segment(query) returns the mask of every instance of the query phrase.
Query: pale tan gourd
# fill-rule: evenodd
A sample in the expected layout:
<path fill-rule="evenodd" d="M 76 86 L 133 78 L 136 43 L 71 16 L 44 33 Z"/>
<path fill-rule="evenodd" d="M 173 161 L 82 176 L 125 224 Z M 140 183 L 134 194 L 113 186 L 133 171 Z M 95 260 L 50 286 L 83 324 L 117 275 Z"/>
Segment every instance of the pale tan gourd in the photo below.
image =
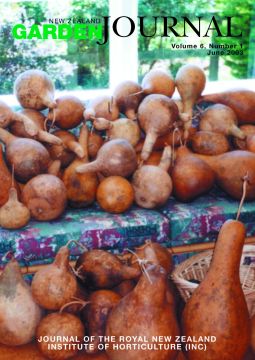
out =
<path fill-rule="evenodd" d="M 19 112 L 14 112 L 6 103 L 1 100 L 0 103 L 0 127 L 2 128 L 6 128 L 12 124 L 13 122 L 20 123 L 25 126 L 23 127 L 30 136 L 34 136 L 38 134 L 38 130 L 37 128 L 29 118 L 23 114 Z"/>
<path fill-rule="evenodd" d="M 139 141 L 141 136 L 141 132 L 138 124 L 136 121 L 126 118 L 121 118 L 114 121 L 112 121 L 106 120 L 102 118 L 99 118 L 94 120 L 93 123 L 94 127 L 98 130 L 106 130 L 106 135 L 109 140 L 116 139 L 120 138 L 125 139 L 133 146 L 135 147 Z"/>
<path fill-rule="evenodd" d="M 238 121 L 237 117 L 234 111 L 229 107 L 225 105 L 221 104 L 216 104 L 207 108 L 201 115 L 199 126 L 201 130 L 206 131 L 210 131 L 222 134 L 227 136 L 231 136 L 230 135 L 242 140 L 245 139 L 245 134 L 237 127 Z"/>
<path fill-rule="evenodd" d="M 32 136 L 30 134 L 26 129 L 24 122 L 14 120 L 9 126 L 11 133 L 18 137 L 31 138 L 33 138 L 42 142 L 61 145 L 62 144 L 62 140 L 47 131 L 45 131 L 45 117 L 41 112 L 31 109 L 22 109 L 18 114 L 22 116 L 27 117 L 33 124 L 33 125 L 37 130 L 37 131 L 36 135 Z"/>
<path fill-rule="evenodd" d="M 36 331 L 37 345 L 41 353 L 48 359 L 53 360 L 57 360 L 74 359 L 78 353 L 78 349 L 77 344 L 83 342 L 84 337 L 85 333 L 85 329 L 80 319 L 75 315 L 63 312 L 60 311 L 59 313 L 53 312 L 45 316 L 40 323 Z M 39 341 L 41 337 L 43 338 L 48 336 L 49 341 Z M 68 344 L 71 346 L 61 346 L 67 343 L 65 339 L 69 338 Z M 60 349 L 59 350 L 58 345 L 60 345 Z"/>
<path fill-rule="evenodd" d="M 132 146 L 127 140 L 123 139 L 115 139 L 107 142 L 100 148 L 98 152 L 97 157 L 94 161 L 82 165 L 76 168 L 77 173 L 95 172 L 99 172 L 106 176 L 111 176 L 113 175 L 127 177 L 133 173 L 137 167 L 137 163 L 135 150 Z"/>
<path fill-rule="evenodd" d="M 18 181 L 22 182 L 26 182 L 35 176 L 42 173 L 46 172 L 50 161 L 50 157 L 48 152 L 44 146 L 39 142 L 33 139 L 24 138 L 20 138 L 13 135 L 4 129 L 0 128 L 0 139 L 6 146 L 6 159 L 9 166 L 13 166 L 15 170 L 15 176 Z"/>
<path fill-rule="evenodd" d="M 32 69 L 22 72 L 16 79 L 14 85 L 14 91 L 17 98 L 19 102 L 24 108 L 28 108 L 38 110 L 42 110 L 46 108 L 52 109 L 56 106 L 56 102 L 54 100 L 54 94 L 55 90 L 54 85 L 52 81 L 46 72 L 36 69 Z"/>
<path fill-rule="evenodd" d="M 88 120 L 92 120 L 96 118 L 103 118 L 107 120 L 113 121 L 119 118 L 119 109 L 116 103 L 116 101 L 114 97 L 107 95 L 103 95 L 95 98 L 90 101 L 87 108 L 85 110 L 83 114 L 86 121 Z"/>
<path fill-rule="evenodd" d="M 165 147 L 159 166 L 151 165 L 142 165 L 134 174 L 132 180 L 132 185 L 134 189 L 135 195 L 135 200 L 138 205 L 144 208 L 150 209 L 161 206 L 166 202 L 171 194 L 172 190 L 172 182 L 171 178 L 168 173 L 169 168 L 171 163 L 171 150 L 170 146 Z"/>
<path fill-rule="evenodd" d="M 18 196 L 17 191 L 15 187 L 11 187 L 9 191 L 9 198 L 7 202 L 0 208 L 0 226 L 7 229 L 18 229 L 24 227 L 29 222 L 30 218 L 30 212 L 28 208 L 22 203 L 18 200 Z"/>
<path fill-rule="evenodd" d="M 78 290 L 78 284 L 76 279 L 70 267 L 69 262 L 70 251 L 69 251 L 68 247 L 64 246 L 59 249 L 57 253 L 54 261 L 52 264 L 46 265 L 41 269 L 36 272 L 33 278 L 31 286 L 32 293 L 33 297 L 38 304 L 45 309 L 50 310 L 58 310 L 64 305 L 69 302 L 73 300 L 73 297 L 75 297 Z"/>
<path fill-rule="evenodd" d="M 181 67 L 177 72 L 175 81 L 177 89 L 181 97 L 182 102 L 183 106 L 183 112 L 179 115 L 184 121 L 185 133 L 185 137 L 188 137 L 189 130 L 192 125 L 193 107 L 196 102 L 201 95 L 201 94 L 204 89 L 206 82 L 206 78 L 203 70 L 199 67 L 193 64 L 186 64 Z"/>
<path fill-rule="evenodd" d="M 165 95 L 170 97 L 173 95 L 175 88 L 175 83 L 173 78 L 170 73 L 164 70 L 160 69 L 151 69 L 144 77 L 141 84 L 142 88 L 142 93 L 146 95 L 153 94 L 160 94 Z"/>
<path fill-rule="evenodd" d="M 23 278 L 21 272 L 19 265 L 15 259 L 12 259 L 5 267 L 3 272 L 0 277 L 0 316 L 1 320 L 0 325 L 0 343 L 12 346 L 16 346 L 29 343 L 34 338 L 36 330 L 42 316 L 42 312 L 40 308 L 33 299 L 30 288 Z"/>
<path fill-rule="evenodd" d="M 173 129 L 175 123 L 178 119 L 178 109 L 174 101 L 168 97 L 164 95 L 158 94 L 152 94 L 145 97 L 145 98 L 141 103 L 138 109 L 138 118 L 139 124 L 146 134 L 146 135 L 142 150 L 141 155 L 142 160 L 147 160 L 151 153 L 158 137 L 168 134 L 171 129 Z"/>
<path fill-rule="evenodd" d="M 113 95 L 113 96 L 116 101 L 116 103 L 121 113 L 125 114 L 127 118 L 134 120 L 137 116 L 137 110 L 140 103 L 144 96 L 141 92 L 142 90 L 141 86 L 137 83 L 133 81 L 124 81 L 119 84 L 118 84 L 114 90 Z"/>

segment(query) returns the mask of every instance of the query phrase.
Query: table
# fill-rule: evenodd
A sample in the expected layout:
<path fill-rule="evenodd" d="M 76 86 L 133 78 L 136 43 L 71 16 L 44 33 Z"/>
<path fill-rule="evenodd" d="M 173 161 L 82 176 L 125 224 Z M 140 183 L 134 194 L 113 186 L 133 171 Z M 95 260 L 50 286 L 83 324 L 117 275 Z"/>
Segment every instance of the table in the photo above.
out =
<path fill-rule="evenodd" d="M 70 240 L 77 240 L 89 249 L 98 248 L 110 250 L 116 253 L 122 253 L 127 247 L 131 249 L 142 244 L 149 238 L 173 249 L 175 263 L 180 263 L 196 251 L 206 250 L 212 248 L 218 232 L 225 220 L 235 218 L 238 207 L 238 201 L 232 200 L 218 189 L 214 189 L 207 195 L 199 198 L 191 203 L 183 204 L 171 197 L 164 207 L 156 210 L 148 210 L 139 208 L 135 206 L 128 212 L 116 215 L 107 213 L 100 209 L 97 204 L 86 209 L 68 209 L 62 217 L 56 221 L 46 222 L 31 221 L 24 229 L 13 231 L 0 228 L 0 263 L 2 267 L 7 260 L 5 256 L 9 251 L 13 252 L 18 261 L 24 266 L 32 268 L 52 262 L 55 255 L 59 248 L 64 245 Z M 255 202 L 246 202 L 243 207 L 240 219 L 246 224 L 248 242 L 254 242 L 255 228 Z M 75 259 L 83 250 L 79 246 L 71 244 L 71 259 Z"/>

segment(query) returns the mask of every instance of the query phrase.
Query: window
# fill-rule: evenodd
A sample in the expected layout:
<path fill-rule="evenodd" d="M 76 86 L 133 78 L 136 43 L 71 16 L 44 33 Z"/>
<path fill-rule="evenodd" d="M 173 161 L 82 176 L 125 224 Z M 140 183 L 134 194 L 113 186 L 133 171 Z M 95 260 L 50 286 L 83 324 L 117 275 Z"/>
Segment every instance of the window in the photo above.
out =
<path fill-rule="evenodd" d="M 193 31 L 189 32 L 189 37 L 177 37 L 173 36 L 162 38 L 160 34 L 150 37 L 145 37 L 139 36 L 139 79 L 153 66 L 161 64 L 171 70 L 174 76 L 179 67 L 187 62 L 197 63 L 206 71 L 207 77 L 210 81 L 223 80 L 246 79 L 255 77 L 255 2 L 251 0 L 246 1 L 240 0 L 184 0 L 176 2 L 175 0 L 139 0 L 138 9 L 139 16 L 149 16 L 148 20 L 145 22 L 147 35 L 155 33 L 155 23 L 152 19 L 153 16 L 173 16 L 180 20 L 180 25 L 177 24 L 176 29 L 182 35 L 183 29 L 182 17 L 187 16 L 198 29 L 197 17 L 201 16 L 201 28 L 207 28 L 213 15 L 216 18 L 221 27 L 222 32 L 226 33 L 227 23 L 225 19 L 226 16 L 234 16 L 232 23 L 233 34 L 243 33 L 242 38 L 220 38 L 215 36 L 207 38 L 198 38 Z M 208 51 L 200 48 L 200 44 L 204 44 L 207 48 L 209 43 L 235 46 L 228 56 L 227 50 L 224 55 L 219 55 L 215 50 L 211 56 L 207 55 Z M 184 47 L 188 45 L 198 45 L 196 50 L 181 48 L 177 49 L 171 45 L 178 45 Z M 157 31 L 162 33 L 162 21 L 158 20 Z M 189 30 L 189 25 L 186 25 L 187 31 Z"/>
<path fill-rule="evenodd" d="M 255 4 L 253 0 L 244 1 L 238 0 L 182 0 L 177 2 L 173 0 L 37 0 L 1 0 L 0 5 L 0 11 L 2 15 L 0 30 L 0 95 L 12 94 L 14 80 L 20 72 L 32 68 L 41 68 L 49 73 L 59 91 L 80 91 L 79 95 L 84 94 L 84 90 L 93 89 L 107 89 L 112 88 L 123 79 L 140 80 L 147 71 L 154 66 L 161 66 L 167 68 L 175 75 L 179 67 L 188 61 L 196 63 L 204 68 L 208 78 L 212 81 L 225 81 L 255 78 Z M 110 28 L 114 19 L 121 16 L 133 18 L 136 26 L 135 32 L 130 37 L 119 37 L 110 29 L 110 41 L 105 45 L 101 46 L 96 44 L 96 39 L 88 41 L 84 40 L 14 40 L 11 34 L 13 24 L 22 23 L 28 26 L 34 23 L 42 23 L 54 18 L 93 18 L 111 15 Z M 175 16 L 179 18 L 186 16 L 193 21 L 194 26 L 198 26 L 197 17 L 202 16 L 202 26 L 208 25 L 210 18 L 214 15 L 221 21 L 224 29 L 224 16 L 235 16 L 234 31 L 243 31 L 243 38 L 199 38 L 195 36 L 183 37 L 162 37 L 162 16 Z M 208 56 L 206 50 L 198 48 L 194 50 L 185 48 L 188 44 L 199 44 L 203 42 L 206 46 L 208 43 L 236 45 L 239 49 L 242 42 L 243 54 L 218 55 Z M 127 35 L 130 28 L 130 22 L 123 17 L 117 26 L 120 34 Z M 140 35 L 137 16 L 147 17 L 144 21 L 146 34 L 152 37 Z M 154 19 L 155 15 L 159 17 L 156 30 Z M 173 44 L 184 46 L 183 48 L 173 48 Z M 176 26 L 176 30 L 181 29 L 181 24 Z"/>
<path fill-rule="evenodd" d="M 89 0 L 84 1 L 76 0 L 43 0 L 31 1 L 27 0 L 13 1 L 5 0 L 0 2 L 1 23 L 0 34 L 0 94 L 5 94 L 12 93 L 13 89 L 13 81 L 22 71 L 33 68 L 39 68 L 48 72 L 58 90 L 75 90 L 103 88 L 109 88 L 109 45 L 99 46 L 95 44 L 98 39 L 84 40 L 40 40 L 36 39 L 28 40 L 17 40 L 12 37 L 11 30 L 14 24 L 24 24 L 27 28 L 33 24 L 49 23 L 49 19 L 90 18 L 94 18 L 103 16 L 108 16 L 109 11 L 108 0 L 99 0 L 95 1 Z"/>

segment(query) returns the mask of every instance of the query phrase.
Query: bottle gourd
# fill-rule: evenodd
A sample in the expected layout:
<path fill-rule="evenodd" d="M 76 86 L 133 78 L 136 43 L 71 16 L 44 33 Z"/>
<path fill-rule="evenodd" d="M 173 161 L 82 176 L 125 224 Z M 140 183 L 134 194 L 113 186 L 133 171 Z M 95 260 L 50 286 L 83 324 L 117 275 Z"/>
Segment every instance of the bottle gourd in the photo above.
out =
<path fill-rule="evenodd" d="M 183 327 L 184 335 L 194 337 L 197 339 L 201 336 L 206 337 L 216 336 L 216 342 L 206 342 L 206 352 L 198 350 L 189 350 L 186 357 L 190 360 L 217 360 L 221 359 L 228 360 L 239 360 L 243 359 L 249 345 L 250 333 L 249 315 L 239 276 L 240 261 L 245 237 L 245 227 L 241 222 L 234 220 L 228 220 L 223 225 L 220 231 L 216 244 L 211 265 L 209 270 L 206 276 L 187 303 L 183 315 Z"/>

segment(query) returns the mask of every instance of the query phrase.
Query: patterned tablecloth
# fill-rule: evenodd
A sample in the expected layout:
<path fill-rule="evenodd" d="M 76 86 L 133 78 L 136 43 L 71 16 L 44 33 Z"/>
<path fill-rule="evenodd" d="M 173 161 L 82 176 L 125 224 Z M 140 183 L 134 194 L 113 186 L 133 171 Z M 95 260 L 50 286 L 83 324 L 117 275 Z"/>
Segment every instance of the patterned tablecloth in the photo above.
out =
<path fill-rule="evenodd" d="M 127 248 L 133 248 L 143 243 L 147 238 L 169 246 L 174 246 L 215 240 L 220 227 L 226 219 L 235 218 L 238 207 L 238 202 L 228 198 L 221 192 L 213 190 L 211 193 L 188 204 L 181 203 L 172 198 L 168 202 L 163 208 L 153 211 L 134 207 L 127 213 L 120 215 L 109 214 L 102 211 L 96 205 L 91 208 L 79 210 L 68 209 L 61 219 L 51 222 L 40 222 L 32 221 L 24 229 L 17 231 L 9 231 L 0 228 L 0 258 L 3 262 L 4 255 L 9 251 L 15 252 L 15 257 L 22 263 L 29 265 L 42 264 L 51 262 L 58 249 L 72 239 L 77 240 L 89 248 L 97 248 L 110 249 L 117 252 L 121 252 Z M 255 202 L 246 202 L 243 208 L 240 219 L 246 224 L 247 236 L 255 235 Z M 70 251 L 73 256 L 79 255 L 83 249 L 73 244 Z M 188 255 L 175 256 L 176 263 L 184 260 Z"/>
<path fill-rule="evenodd" d="M 170 231 L 169 237 L 170 241 L 169 243 L 173 246 L 212 241 L 216 238 L 219 230 L 224 222 L 228 219 L 235 219 L 239 206 L 239 202 L 230 198 L 218 189 L 213 189 L 208 195 L 201 197 L 190 203 L 185 204 L 179 202 L 172 198 L 170 198 L 166 205 L 160 209 L 161 214 L 168 218 Z M 247 236 L 251 236 L 255 235 L 255 201 L 244 203 L 240 216 L 240 220 L 246 224 Z"/>
<path fill-rule="evenodd" d="M 120 252 L 127 248 L 133 248 L 144 243 L 147 238 L 162 243 L 167 243 L 169 231 L 168 219 L 158 212 L 139 209 L 135 207 L 126 213 L 121 215 L 114 215 L 101 211 L 96 205 L 91 208 L 76 210 L 68 209 L 62 218 L 56 221 L 48 222 L 43 222 L 31 221 L 24 229 L 17 231 L 9 231 L 0 228 L 0 259 L 9 251 L 14 252 L 16 258 L 25 264 L 30 265 L 40 264 L 51 262 L 59 248 L 64 245 L 70 240 L 76 240 L 90 249 L 95 248 L 111 249 Z M 76 256 L 82 252 L 81 247 L 71 244 L 71 255 Z"/>

